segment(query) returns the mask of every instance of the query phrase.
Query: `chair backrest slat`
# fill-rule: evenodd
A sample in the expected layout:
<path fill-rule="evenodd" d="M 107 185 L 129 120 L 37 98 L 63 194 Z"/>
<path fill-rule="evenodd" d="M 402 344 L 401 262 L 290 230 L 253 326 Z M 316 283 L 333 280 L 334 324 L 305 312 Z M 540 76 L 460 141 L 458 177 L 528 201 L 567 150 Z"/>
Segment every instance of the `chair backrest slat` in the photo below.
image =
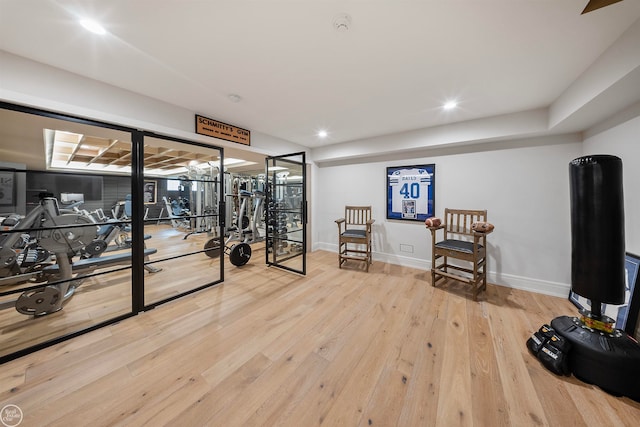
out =
<path fill-rule="evenodd" d="M 471 210 L 453 209 L 445 208 L 445 240 L 447 237 L 447 233 L 451 233 L 461 235 L 465 235 L 469 236 L 473 234 L 471 228 L 471 226 L 474 222 L 487 221 L 487 210 Z"/>
<path fill-rule="evenodd" d="M 371 206 L 345 206 L 345 220 L 347 225 L 366 225 L 367 221 L 371 220 Z"/>

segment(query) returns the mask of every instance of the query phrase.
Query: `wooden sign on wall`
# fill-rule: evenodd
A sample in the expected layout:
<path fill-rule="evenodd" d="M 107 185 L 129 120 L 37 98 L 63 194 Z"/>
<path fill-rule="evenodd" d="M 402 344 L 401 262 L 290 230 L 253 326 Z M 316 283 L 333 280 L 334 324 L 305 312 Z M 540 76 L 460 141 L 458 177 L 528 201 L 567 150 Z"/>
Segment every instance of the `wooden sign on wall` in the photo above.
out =
<path fill-rule="evenodd" d="M 250 146 L 250 131 L 215 120 L 198 115 L 195 116 L 196 122 L 196 133 L 217 138 Z"/>

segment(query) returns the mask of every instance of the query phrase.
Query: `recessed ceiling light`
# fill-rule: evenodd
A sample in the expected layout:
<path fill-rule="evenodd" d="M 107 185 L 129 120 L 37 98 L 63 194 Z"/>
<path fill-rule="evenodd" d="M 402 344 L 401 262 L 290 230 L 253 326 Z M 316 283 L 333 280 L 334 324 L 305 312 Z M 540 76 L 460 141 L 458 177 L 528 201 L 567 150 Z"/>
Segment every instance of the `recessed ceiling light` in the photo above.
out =
<path fill-rule="evenodd" d="M 322 138 L 326 138 L 328 135 L 327 131 L 325 130 L 321 130 L 317 133 L 318 137 Z"/>
<path fill-rule="evenodd" d="M 455 101 L 448 101 L 443 105 L 443 109 L 446 110 L 451 110 L 457 107 L 457 102 Z"/>
<path fill-rule="evenodd" d="M 106 34 L 106 30 L 97 22 L 93 20 L 89 19 L 82 19 L 81 21 L 80 19 L 80 24 L 87 30 L 95 34 L 102 35 Z"/>
<path fill-rule="evenodd" d="M 230 94 L 229 93 L 228 98 L 231 102 L 237 103 L 241 101 L 242 99 L 242 97 L 236 94 Z"/>

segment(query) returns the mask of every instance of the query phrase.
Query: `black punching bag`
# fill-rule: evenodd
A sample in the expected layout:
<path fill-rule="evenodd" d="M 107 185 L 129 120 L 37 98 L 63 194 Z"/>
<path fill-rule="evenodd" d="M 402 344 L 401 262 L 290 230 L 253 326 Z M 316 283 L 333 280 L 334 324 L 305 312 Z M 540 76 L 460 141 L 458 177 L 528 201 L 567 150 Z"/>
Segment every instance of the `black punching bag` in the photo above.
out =
<path fill-rule="evenodd" d="M 600 303 L 615 304 L 623 304 L 625 297 L 625 247 L 622 162 L 620 158 L 609 155 L 594 155 L 576 158 L 569 164 L 570 178 L 571 222 L 572 242 L 572 291 L 591 300 L 592 314 L 598 318 L 601 314 Z"/>

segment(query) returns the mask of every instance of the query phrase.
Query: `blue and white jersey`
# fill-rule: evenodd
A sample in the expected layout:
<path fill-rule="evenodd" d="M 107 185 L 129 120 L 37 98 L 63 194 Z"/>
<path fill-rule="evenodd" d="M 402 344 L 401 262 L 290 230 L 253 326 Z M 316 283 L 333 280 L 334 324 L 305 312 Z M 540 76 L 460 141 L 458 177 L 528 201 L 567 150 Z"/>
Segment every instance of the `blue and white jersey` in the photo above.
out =
<path fill-rule="evenodd" d="M 432 175 L 426 169 L 420 169 L 414 168 L 412 169 L 403 169 L 394 171 L 389 177 L 389 185 L 391 189 L 392 206 L 391 207 L 393 212 L 401 212 L 406 213 L 408 205 L 413 205 L 413 203 L 408 204 L 406 201 L 410 200 L 415 201 L 415 211 L 413 214 L 429 214 L 429 188 L 432 183 Z"/>

